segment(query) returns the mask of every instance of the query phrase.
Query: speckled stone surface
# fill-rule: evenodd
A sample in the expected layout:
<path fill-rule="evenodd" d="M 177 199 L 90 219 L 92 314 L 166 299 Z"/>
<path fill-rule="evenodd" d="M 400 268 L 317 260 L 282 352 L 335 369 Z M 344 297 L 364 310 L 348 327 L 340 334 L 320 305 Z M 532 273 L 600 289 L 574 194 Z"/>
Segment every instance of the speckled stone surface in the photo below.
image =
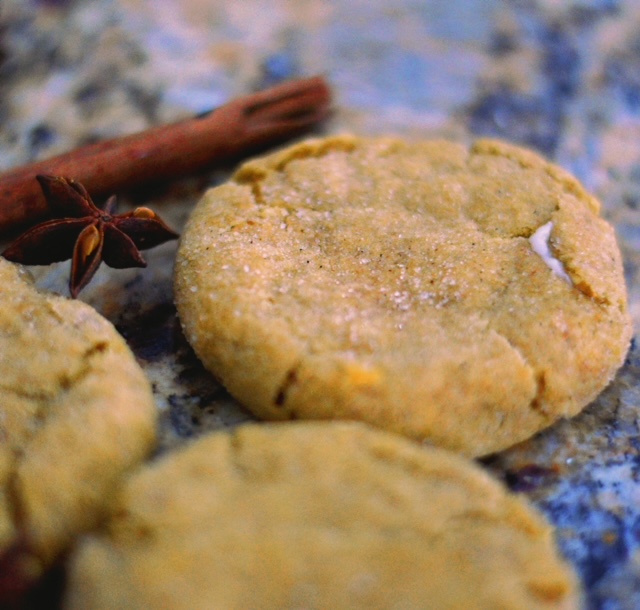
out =
<path fill-rule="evenodd" d="M 324 133 L 405 134 L 414 137 L 445 136 L 466 141 L 477 135 L 498 136 L 535 148 L 577 175 L 602 201 L 605 216 L 615 224 L 623 253 L 632 314 L 637 329 L 640 315 L 640 2 L 629 0 L 395 0 L 319 0 L 222 2 L 218 0 L 76 0 L 1 0 L 0 11 L 0 170 L 56 154 L 84 143 L 131 132 L 207 110 L 231 98 L 287 78 L 323 73 L 335 88 L 336 112 L 323 129 Z M 640 609 L 640 349 L 633 348 L 616 381 L 577 418 L 562 423 L 518 447 L 483 462 L 513 489 L 528 496 L 557 527 L 559 546 L 579 572 L 586 591 L 587 609 Z M 114 322 L 128 341 L 152 381 L 162 418 L 162 450 L 166 451 L 207 430 L 229 427 L 251 419 L 200 366 L 181 333 L 172 302 L 171 276 L 176 243 L 166 244 L 145 254 L 150 266 L 144 270 L 114 271 L 103 267 L 81 297 Z M 154 208 L 178 231 L 204 189 L 226 178 L 226 167 L 158 189 L 121 196 L 122 209 L 141 202 Z M 47 268 L 32 268 L 40 286 L 66 295 L 68 262 Z"/>

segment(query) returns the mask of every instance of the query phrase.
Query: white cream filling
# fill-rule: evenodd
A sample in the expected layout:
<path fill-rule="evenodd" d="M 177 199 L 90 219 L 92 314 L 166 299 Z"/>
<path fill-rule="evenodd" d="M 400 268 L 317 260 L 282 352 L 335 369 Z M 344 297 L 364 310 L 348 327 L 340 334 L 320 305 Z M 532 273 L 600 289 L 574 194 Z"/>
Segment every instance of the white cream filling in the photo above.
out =
<path fill-rule="evenodd" d="M 553 228 L 553 222 L 550 221 L 540 227 L 530 236 L 529 240 L 535 253 L 539 255 L 548 267 L 552 270 L 554 274 L 572 285 L 572 281 L 565 268 L 562 262 L 553 256 L 550 250 L 549 243 L 550 235 Z"/>

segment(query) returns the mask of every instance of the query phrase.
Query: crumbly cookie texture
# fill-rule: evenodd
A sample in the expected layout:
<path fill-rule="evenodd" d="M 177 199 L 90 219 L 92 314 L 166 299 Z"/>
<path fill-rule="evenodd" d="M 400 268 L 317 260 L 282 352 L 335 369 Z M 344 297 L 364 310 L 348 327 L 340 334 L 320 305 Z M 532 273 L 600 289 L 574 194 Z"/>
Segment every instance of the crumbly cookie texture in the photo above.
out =
<path fill-rule="evenodd" d="M 94 526 L 104 516 L 113 489 L 125 473 L 144 458 L 154 446 L 156 434 L 156 411 L 149 383 L 124 341 L 112 325 L 85 303 L 35 291 L 27 273 L 19 267 L 0 259 L 0 410 L 0 558 L 5 574 L 0 577 L 0 598 L 27 585 L 39 575 L 70 542 L 75 535 Z M 15 582 L 5 582 L 8 573 Z"/>
<path fill-rule="evenodd" d="M 599 204 L 571 175 L 530 151 L 498 141 L 480 140 L 470 147 L 445 141 L 407 142 L 392 138 L 366 139 L 345 136 L 311 140 L 243 165 L 227 184 L 208 191 L 194 211 L 182 237 L 176 264 L 176 302 L 185 333 L 201 360 L 247 408 L 262 419 L 356 419 L 470 455 L 488 454 L 522 441 L 561 418 L 574 415 L 599 394 L 623 362 L 632 333 L 620 254 L 612 227 L 599 216 Z"/>
<path fill-rule="evenodd" d="M 207 608 L 316 609 L 428 608 L 447 609 L 577 609 L 579 598 L 575 575 L 556 553 L 551 528 L 525 500 L 510 493 L 470 461 L 441 449 L 422 447 L 404 438 L 358 423 L 300 422 L 244 425 L 231 433 L 219 432 L 203 438 L 134 474 L 117 496 L 115 511 L 104 532 L 88 535 L 72 557 L 66 610 L 119 610 L 151 608 L 200 610 Z"/>

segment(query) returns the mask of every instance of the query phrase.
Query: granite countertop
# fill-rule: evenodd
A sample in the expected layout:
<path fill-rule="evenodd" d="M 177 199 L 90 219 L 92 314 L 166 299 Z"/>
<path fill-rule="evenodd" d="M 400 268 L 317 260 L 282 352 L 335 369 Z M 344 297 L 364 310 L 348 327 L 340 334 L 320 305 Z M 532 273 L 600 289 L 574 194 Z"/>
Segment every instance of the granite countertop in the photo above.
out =
<path fill-rule="evenodd" d="M 498 136 L 535 148 L 579 177 L 602 201 L 604 215 L 615 225 L 622 250 L 635 328 L 640 317 L 640 4 L 633 0 L 395 0 L 320 0 L 223 2 L 219 0 L 1 0 L 0 15 L 0 170 L 51 156 L 89 142 L 137 131 L 207 110 L 234 97 L 294 77 L 324 74 L 335 89 L 336 111 L 323 128 L 325 133 L 402 134 L 415 138 L 443 136 L 467 141 L 478 135 Z M 484 464 L 515 491 L 527 495 L 556 526 L 559 546 L 581 575 L 589 609 L 640 609 L 640 351 L 632 346 L 627 362 L 612 385 L 581 414 L 504 453 L 484 460 Z M 146 253 L 149 268 L 113 271 L 103 266 L 81 297 L 117 325 L 150 377 L 161 414 L 161 450 L 168 450 L 208 430 L 224 428 L 251 419 L 202 368 L 182 336 L 172 301 L 171 276 L 176 243 L 169 243 Z M 230 168 L 217 168 L 207 173 L 121 197 L 122 208 L 142 203 L 153 207 L 178 231 L 203 190 L 225 179 Z M 68 262 L 45 268 L 32 268 L 41 287 L 67 295 Z"/>

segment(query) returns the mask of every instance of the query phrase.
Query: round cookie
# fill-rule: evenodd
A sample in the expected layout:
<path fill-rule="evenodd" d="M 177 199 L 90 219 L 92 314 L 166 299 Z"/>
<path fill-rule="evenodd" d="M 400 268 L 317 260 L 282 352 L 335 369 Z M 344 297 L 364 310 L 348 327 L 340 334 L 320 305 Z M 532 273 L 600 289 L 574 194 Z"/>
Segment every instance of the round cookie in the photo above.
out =
<path fill-rule="evenodd" d="M 301 422 L 281 424 L 251 424 L 207 436 L 137 472 L 122 488 L 104 532 L 87 536 L 72 556 L 65 609 L 120 610 L 144 608 L 182 609 L 357 609 L 420 608 L 493 610 L 497 609 L 577 609 L 579 597 L 575 575 L 556 553 L 551 527 L 521 498 L 511 494 L 477 466 L 458 455 L 435 448 L 423 448 L 404 438 L 356 422 Z"/>
<path fill-rule="evenodd" d="M 572 176 L 528 150 L 484 139 L 469 147 L 445 141 L 407 142 L 392 138 L 364 139 L 346 136 L 307 141 L 243 165 L 226 185 L 209 190 L 193 212 L 181 239 L 175 274 L 176 303 L 185 334 L 200 359 L 246 407 L 262 419 L 355 419 L 474 456 L 497 451 L 523 440 L 562 417 L 573 416 L 598 395 L 623 362 L 632 335 L 621 258 L 612 227 L 599 217 L 599 205 Z"/>
<path fill-rule="evenodd" d="M 38 292 L 33 286 L 27 273 L 18 266 L 0 259 L 0 483 L 0 605 L 19 595 L 41 575 L 77 534 L 94 526 L 104 515 L 113 490 L 123 475 L 146 456 L 154 446 L 156 434 L 156 410 L 149 383 L 126 344 L 112 325 L 85 303 Z"/>

